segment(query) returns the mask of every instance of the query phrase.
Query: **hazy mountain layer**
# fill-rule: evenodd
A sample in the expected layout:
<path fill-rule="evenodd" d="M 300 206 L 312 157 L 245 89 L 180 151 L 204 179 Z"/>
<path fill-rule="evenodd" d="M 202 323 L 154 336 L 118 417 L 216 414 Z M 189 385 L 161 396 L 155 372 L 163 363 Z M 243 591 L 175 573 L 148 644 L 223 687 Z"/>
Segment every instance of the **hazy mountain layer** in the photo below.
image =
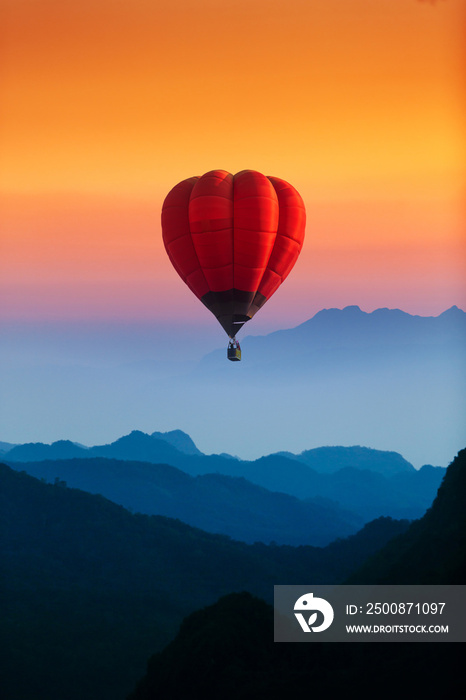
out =
<path fill-rule="evenodd" d="M 290 522 L 291 528 L 275 527 L 278 511 L 283 512 L 284 499 L 276 512 L 264 504 L 265 493 L 258 500 L 250 497 L 251 487 L 236 485 L 234 513 L 232 509 L 232 484 L 222 490 L 219 479 L 197 480 L 192 502 L 188 491 L 183 497 L 178 486 L 178 481 L 174 481 L 170 497 L 164 499 L 157 495 L 156 470 L 147 466 L 110 465 L 99 461 L 99 470 L 85 463 L 70 465 L 62 462 L 74 457 L 93 459 L 100 457 L 112 460 L 142 461 L 173 466 L 192 476 L 215 474 L 241 478 L 265 489 L 309 501 L 315 514 L 320 511 L 326 524 L 318 535 L 315 527 L 308 531 L 300 543 L 326 543 L 336 536 L 348 535 L 359 524 L 381 516 L 412 519 L 421 516 L 434 498 L 444 472 L 442 468 L 426 466 L 416 471 L 400 454 L 357 447 L 329 447 L 306 451 L 299 455 L 272 455 L 250 462 L 219 455 L 192 454 L 194 445 L 188 436 L 182 433 L 182 442 L 192 453 L 182 452 L 164 439 L 137 430 L 110 444 L 86 448 L 65 440 L 51 444 L 27 444 L 14 447 L 4 457 L 9 463 L 50 481 L 57 477 L 93 493 L 100 493 L 125 506 L 146 513 L 161 513 L 180 518 L 214 532 L 221 532 L 250 541 L 254 540 L 298 543 L 296 523 L 301 521 L 301 533 L 309 529 L 302 504 Z M 242 516 L 238 508 L 250 513 L 241 527 Z M 334 509 L 334 525 L 328 514 Z M 319 502 L 315 499 L 324 499 L 333 503 Z"/>
<path fill-rule="evenodd" d="M 95 494 L 101 494 L 113 501 L 135 512 L 168 516 L 211 532 L 224 534 L 249 543 L 259 542 L 297 545 L 308 544 L 322 546 L 336 539 L 356 532 L 365 522 L 362 518 L 342 508 L 336 503 L 322 499 L 302 501 L 293 496 L 269 491 L 244 479 L 216 474 L 193 477 L 169 465 L 98 458 L 91 459 L 46 461 L 20 464 L 28 473 L 53 483 L 55 479 L 63 480 L 71 487 L 79 488 Z"/>

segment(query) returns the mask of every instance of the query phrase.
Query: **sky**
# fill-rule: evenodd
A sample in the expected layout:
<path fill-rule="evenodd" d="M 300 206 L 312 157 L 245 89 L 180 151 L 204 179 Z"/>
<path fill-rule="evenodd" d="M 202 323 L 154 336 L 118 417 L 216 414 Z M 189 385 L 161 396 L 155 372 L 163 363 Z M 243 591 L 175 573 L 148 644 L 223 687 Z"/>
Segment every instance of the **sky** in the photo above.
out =
<path fill-rule="evenodd" d="M 180 180 L 218 167 L 234 173 L 247 167 L 289 180 L 304 197 L 308 220 L 306 243 L 293 275 L 255 321 L 257 329 L 292 326 L 321 309 L 354 303 L 369 311 L 379 307 L 399 307 L 411 313 L 437 314 L 454 304 L 464 306 L 465 241 L 464 236 L 465 150 L 464 36 L 465 0 L 324 0 L 173 0 L 169 2 L 101 0 L 0 0 L 1 16 L 2 73 L 0 182 L 2 318 L 27 320 L 104 319 L 190 319 L 196 313 L 203 324 L 215 323 L 181 283 L 166 257 L 160 238 L 160 211 L 164 196 Z"/>
<path fill-rule="evenodd" d="M 455 304 L 465 309 L 465 94 L 464 27 L 466 0 L 140 0 L 0 0 L 0 236 L 0 319 L 8 330 L 7 344 L 13 363 L 39 361 L 48 331 L 53 325 L 53 363 L 63 363 L 55 338 L 60 329 L 87 324 L 86 337 L 107 325 L 152 324 L 170 334 L 205 332 L 207 351 L 224 344 L 225 336 L 212 315 L 196 300 L 171 267 L 161 241 L 160 214 L 163 198 L 178 181 L 218 168 L 234 173 L 249 168 L 290 181 L 301 193 L 307 210 L 306 238 L 301 257 L 283 286 L 246 328 L 251 333 L 263 333 L 300 324 L 321 309 L 357 304 L 367 312 L 380 307 L 399 308 L 413 314 L 436 315 Z M 71 436 L 72 415 L 67 427 L 42 429 L 42 440 Z M 2 439 L 25 440 L 34 432 L 32 417 L 27 430 L 10 428 Z M 119 437 L 109 427 L 102 424 L 102 438 Z M 181 427 L 174 417 L 166 429 Z M 74 437 L 85 442 L 85 429 Z"/>

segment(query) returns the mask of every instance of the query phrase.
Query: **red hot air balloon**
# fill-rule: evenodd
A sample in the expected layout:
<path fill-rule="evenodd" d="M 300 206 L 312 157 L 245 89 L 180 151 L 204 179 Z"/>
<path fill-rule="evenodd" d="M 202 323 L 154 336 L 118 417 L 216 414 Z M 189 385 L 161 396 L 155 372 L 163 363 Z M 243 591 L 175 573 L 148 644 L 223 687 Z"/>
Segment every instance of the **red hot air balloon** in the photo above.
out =
<path fill-rule="evenodd" d="M 162 210 L 162 229 L 165 248 L 176 271 L 191 290 L 216 317 L 230 338 L 228 357 L 233 360 L 241 358 L 241 352 L 235 335 L 254 315 L 275 292 L 294 266 L 303 244 L 306 216 L 303 201 L 296 189 L 285 181 L 275 177 L 267 177 L 253 170 L 245 170 L 234 175 L 222 170 L 213 170 L 200 177 L 192 177 L 181 182 L 172 189 L 165 199 Z"/>

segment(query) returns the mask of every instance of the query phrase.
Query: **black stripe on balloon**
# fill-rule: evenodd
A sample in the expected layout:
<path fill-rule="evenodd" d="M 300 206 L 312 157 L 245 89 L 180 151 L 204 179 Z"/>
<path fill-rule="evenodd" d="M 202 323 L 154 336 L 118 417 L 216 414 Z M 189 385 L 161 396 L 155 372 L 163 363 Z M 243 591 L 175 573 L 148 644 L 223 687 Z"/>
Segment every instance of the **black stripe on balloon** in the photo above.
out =
<path fill-rule="evenodd" d="M 263 295 L 258 292 L 248 292 L 232 288 L 228 290 L 217 292 L 208 291 L 201 299 L 204 304 L 216 317 L 226 332 L 230 337 L 234 337 L 235 335 L 247 321 L 251 319 L 260 307 L 265 303 L 266 299 Z"/>

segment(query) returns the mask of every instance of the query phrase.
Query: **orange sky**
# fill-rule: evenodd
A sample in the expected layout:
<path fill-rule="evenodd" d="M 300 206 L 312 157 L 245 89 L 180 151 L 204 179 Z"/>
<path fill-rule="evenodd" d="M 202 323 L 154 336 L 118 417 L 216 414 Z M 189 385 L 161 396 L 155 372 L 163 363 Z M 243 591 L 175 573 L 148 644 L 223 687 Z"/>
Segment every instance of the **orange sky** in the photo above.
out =
<path fill-rule="evenodd" d="M 323 307 L 358 304 L 367 311 L 380 306 L 397 306 L 414 313 L 438 313 L 454 303 L 464 307 L 465 240 L 464 235 L 465 156 L 464 27 L 466 0 L 445 0 L 434 3 L 415 0 L 143 0 L 0 0 L 1 18 L 0 184 L 2 315 L 9 318 L 152 317 L 198 313 L 208 318 L 170 267 L 160 243 L 160 208 L 164 195 L 179 180 L 217 167 L 235 172 L 248 167 L 291 181 L 303 196 L 308 214 L 307 238 L 301 259 L 286 284 L 260 313 L 264 324 L 279 316 L 279 326 L 293 325 Z"/>

